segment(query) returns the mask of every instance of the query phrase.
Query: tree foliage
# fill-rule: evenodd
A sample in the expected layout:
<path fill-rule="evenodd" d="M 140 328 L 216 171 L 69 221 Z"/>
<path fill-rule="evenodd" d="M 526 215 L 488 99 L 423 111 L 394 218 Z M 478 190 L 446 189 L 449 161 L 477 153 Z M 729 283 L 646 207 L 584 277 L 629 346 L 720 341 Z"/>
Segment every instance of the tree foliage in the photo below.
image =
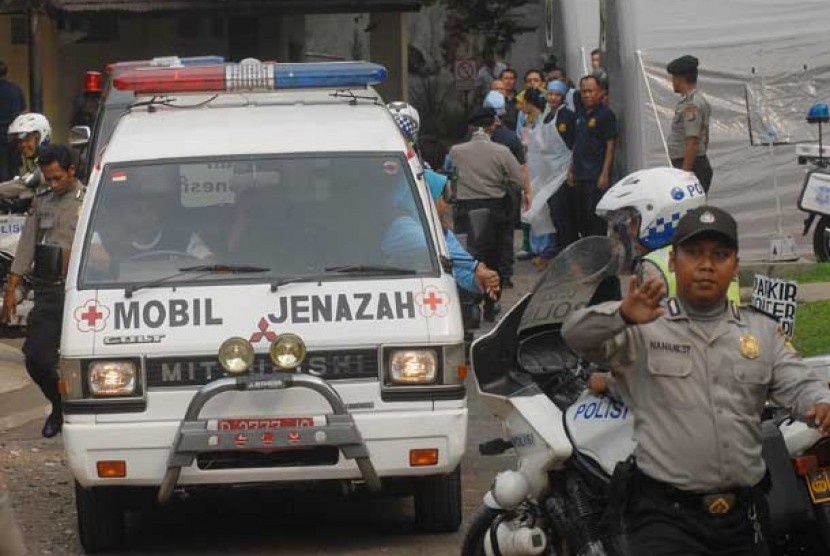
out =
<path fill-rule="evenodd" d="M 436 0 L 458 15 L 462 31 L 481 36 L 484 42 L 482 50 L 486 53 L 493 53 L 499 56 L 504 56 L 516 40 L 519 35 L 535 30 L 536 26 L 523 23 L 521 8 L 529 4 L 536 4 L 539 0 Z"/>

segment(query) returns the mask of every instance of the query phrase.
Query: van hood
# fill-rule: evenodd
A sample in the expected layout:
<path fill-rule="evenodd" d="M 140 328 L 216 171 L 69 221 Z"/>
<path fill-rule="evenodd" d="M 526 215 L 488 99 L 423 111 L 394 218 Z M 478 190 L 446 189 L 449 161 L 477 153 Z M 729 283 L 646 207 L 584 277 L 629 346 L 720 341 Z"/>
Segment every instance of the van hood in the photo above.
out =
<path fill-rule="evenodd" d="M 386 345 L 445 344 L 461 343 L 463 335 L 457 291 L 451 277 L 445 275 L 439 278 L 388 278 L 378 280 L 288 283 L 272 293 L 268 284 L 183 286 L 141 289 L 127 299 L 122 289 L 68 291 L 64 311 L 62 357 L 69 358 L 121 355 L 139 356 L 200 355 L 215 354 L 223 341 L 231 337 L 241 337 L 251 341 L 257 353 L 265 353 L 278 335 L 290 332 L 299 335 L 311 350 L 319 350 Z"/>

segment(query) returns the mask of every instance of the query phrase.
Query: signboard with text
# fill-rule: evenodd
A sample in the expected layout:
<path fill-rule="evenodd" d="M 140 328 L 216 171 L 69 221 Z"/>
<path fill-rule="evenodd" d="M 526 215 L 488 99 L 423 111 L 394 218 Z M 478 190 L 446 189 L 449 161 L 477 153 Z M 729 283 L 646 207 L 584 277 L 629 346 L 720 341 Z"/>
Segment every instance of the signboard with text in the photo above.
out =
<path fill-rule="evenodd" d="M 789 281 L 756 274 L 754 280 L 751 303 L 753 307 L 777 319 L 783 330 L 789 338 L 793 338 L 796 313 L 797 282 Z"/>

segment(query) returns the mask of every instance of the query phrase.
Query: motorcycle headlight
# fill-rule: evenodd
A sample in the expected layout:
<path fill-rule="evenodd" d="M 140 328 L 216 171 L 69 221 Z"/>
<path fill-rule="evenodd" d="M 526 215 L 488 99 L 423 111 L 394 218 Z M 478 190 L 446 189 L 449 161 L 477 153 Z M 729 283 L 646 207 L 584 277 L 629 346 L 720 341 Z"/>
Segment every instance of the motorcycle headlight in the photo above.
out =
<path fill-rule="evenodd" d="M 135 395 L 137 387 L 137 368 L 135 362 L 129 361 L 93 361 L 88 369 L 87 383 L 91 394 L 96 397 L 114 397 Z"/>
<path fill-rule="evenodd" d="M 290 333 L 281 334 L 272 344 L 270 348 L 270 356 L 274 365 L 283 370 L 293 370 L 300 366 L 304 360 L 306 355 L 306 348 L 304 342 L 299 336 Z"/>
<path fill-rule="evenodd" d="M 396 350 L 391 352 L 389 360 L 388 376 L 391 383 L 396 384 L 417 385 L 434 383 L 436 379 L 438 366 L 438 358 L 435 350 Z"/>
<path fill-rule="evenodd" d="M 230 374 L 240 374 L 246 372 L 253 364 L 255 356 L 254 348 L 248 340 L 240 337 L 233 337 L 224 341 L 221 345 L 218 352 L 218 359 L 222 367 Z"/>

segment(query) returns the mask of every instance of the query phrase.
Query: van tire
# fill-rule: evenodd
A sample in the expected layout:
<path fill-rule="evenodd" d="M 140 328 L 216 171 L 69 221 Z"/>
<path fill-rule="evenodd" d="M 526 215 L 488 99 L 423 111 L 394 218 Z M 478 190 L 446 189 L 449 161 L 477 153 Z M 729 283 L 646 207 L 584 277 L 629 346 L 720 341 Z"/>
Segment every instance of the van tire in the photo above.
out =
<path fill-rule="evenodd" d="M 462 523 L 462 503 L 460 464 L 454 471 L 447 475 L 431 476 L 420 479 L 414 498 L 416 523 L 424 532 L 439 533 L 456 532 Z"/>
<path fill-rule="evenodd" d="M 119 548 L 124 542 L 125 508 L 116 489 L 104 487 L 84 488 L 76 481 L 75 486 L 75 498 L 80 542 L 87 553 L 95 553 Z"/>

